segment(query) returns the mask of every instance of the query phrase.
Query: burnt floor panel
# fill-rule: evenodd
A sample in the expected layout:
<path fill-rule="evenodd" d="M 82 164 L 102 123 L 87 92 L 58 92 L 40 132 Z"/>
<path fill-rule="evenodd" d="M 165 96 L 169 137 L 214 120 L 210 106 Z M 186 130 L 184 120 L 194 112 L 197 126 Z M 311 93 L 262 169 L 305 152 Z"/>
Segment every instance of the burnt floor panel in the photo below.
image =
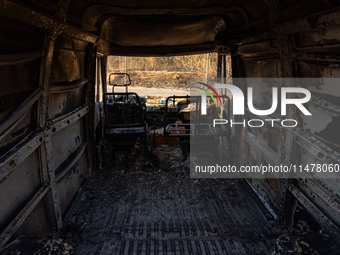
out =
<path fill-rule="evenodd" d="M 214 179 L 189 179 L 189 161 L 181 162 L 181 154 L 178 148 L 164 146 L 157 150 L 159 164 L 155 166 L 144 162 L 136 161 L 127 168 L 120 166 L 95 173 L 87 180 L 82 196 L 69 222 L 63 232 L 63 237 L 74 247 L 76 254 L 267 254 L 272 248 L 274 239 L 269 222 L 246 191 L 242 180 Z"/>

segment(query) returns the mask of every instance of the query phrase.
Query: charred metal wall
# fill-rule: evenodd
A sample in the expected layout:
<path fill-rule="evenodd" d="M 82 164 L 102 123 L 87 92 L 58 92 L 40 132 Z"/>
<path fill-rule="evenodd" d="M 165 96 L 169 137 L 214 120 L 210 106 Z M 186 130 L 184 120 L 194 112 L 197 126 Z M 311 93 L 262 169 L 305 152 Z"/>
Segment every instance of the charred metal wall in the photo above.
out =
<path fill-rule="evenodd" d="M 72 204 L 86 175 L 94 169 L 93 137 L 94 131 L 94 88 L 96 49 L 94 45 L 96 37 L 62 23 L 63 17 L 63 5 L 58 8 L 54 18 L 50 18 L 46 15 L 39 15 L 27 7 L 8 2 L 7 10 L 0 8 L 0 73 L 1 77 L 0 90 L 0 230 L 0 249 L 11 240 L 21 235 L 47 237 L 51 229 L 60 229 L 72 210 Z"/>
<path fill-rule="evenodd" d="M 105 83 L 105 55 L 111 54 L 116 55 L 188 54 L 216 51 L 224 54 L 232 51 L 232 77 L 339 77 L 340 27 L 339 1 L 297 1 L 286 0 L 276 1 L 258 0 L 226 1 L 222 4 L 218 1 L 183 1 L 179 0 L 151 1 L 139 0 L 130 2 L 119 0 L 113 2 L 88 0 L 79 1 L 65 0 L 54 1 L 40 0 L 7 0 L 0 2 L 0 101 L 0 249 L 10 240 L 22 234 L 33 236 L 46 236 L 52 228 L 60 229 L 72 210 L 71 205 L 84 178 L 94 167 L 94 95 L 96 50 L 102 53 L 102 79 Z M 323 83 L 323 85 L 301 84 L 312 92 L 313 96 L 307 107 L 313 114 L 313 120 L 291 110 L 287 116 L 299 120 L 299 130 L 291 132 L 278 127 L 263 129 L 236 129 L 233 133 L 233 158 L 236 164 L 287 163 L 298 164 L 339 161 L 340 142 L 338 133 L 340 108 L 338 84 Z M 307 176 L 291 181 L 270 176 L 262 180 L 248 180 L 276 211 L 281 226 L 293 229 L 299 219 L 296 207 L 309 212 L 320 226 L 339 240 L 340 214 L 340 190 L 337 179 L 319 179 L 309 180 Z M 131 30 L 118 38 L 107 29 L 109 21 L 116 22 L 121 15 L 130 22 L 134 16 L 144 17 L 144 24 L 138 32 L 146 37 L 131 46 L 130 36 L 136 28 L 131 25 Z M 166 38 L 178 23 L 181 28 L 185 20 L 192 24 L 204 24 L 199 38 L 189 38 L 183 27 L 183 32 L 174 34 L 179 38 Z M 257 105 L 267 109 L 270 92 L 266 87 L 257 87 Z M 161 21 L 158 29 L 165 38 L 156 43 L 150 41 L 159 33 L 143 33 L 151 28 L 148 24 L 156 17 Z M 250 84 L 237 84 L 245 91 Z M 245 118 L 254 118 L 249 111 Z M 211 22 L 205 23 L 208 17 L 213 17 Z"/>
<path fill-rule="evenodd" d="M 340 72 L 338 55 L 340 42 L 339 11 L 319 14 L 307 18 L 281 24 L 270 30 L 251 36 L 244 36 L 234 40 L 235 50 L 232 55 L 233 77 L 262 78 L 309 78 L 313 77 L 320 78 L 321 85 L 306 83 L 298 84 L 312 92 L 312 98 L 306 106 L 313 116 L 312 118 L 292 109 L 288 110 L 287 118 L 298 119 L 298 129 L 291 130 L 285 129 L 280 126 L 258 128 L 236 129 L 234 146 L 242 153 L 235 155 L 235 163 L 240 164 L 256 165 L 265 164 L 279 165 L 282 163 L 291 163 L 304 166 L 309 163 L 322 163 L 339 162 L 340 142 L 338 133 L 340 112 L 339 104 L 340 100 L 339 86 L 321 78 L 339 78 Z M 249 181 L 275 210 L 279 217 L 279 222 L 292 230 L 297 224 L 300 219 L 294 216 L 296 204 L 311 215 L 321 228 L 325 229 L 335 237 L 339 237 L 339 233 L 336 229 L 340 227 L 340 203 L 338 199 L 340 192 L 338 179 L 308 179 L 313 176 L 307 174 L 296 180 L 278 179 L 273 173 L 265 179 L 253 179 Z M 257 84 L 238 84 L 246 94 L 247 86 L 255 87 L 254 104 L 263 109 L 269 109 L 271 105 L 271 87 L 255 85 Z M 257 118 L 247 111 L 245 119 L 253 119 Z M 279 87 L 285 84 L 275 84 Z M 330 221 L 324 222 L 327 217 Z"/>

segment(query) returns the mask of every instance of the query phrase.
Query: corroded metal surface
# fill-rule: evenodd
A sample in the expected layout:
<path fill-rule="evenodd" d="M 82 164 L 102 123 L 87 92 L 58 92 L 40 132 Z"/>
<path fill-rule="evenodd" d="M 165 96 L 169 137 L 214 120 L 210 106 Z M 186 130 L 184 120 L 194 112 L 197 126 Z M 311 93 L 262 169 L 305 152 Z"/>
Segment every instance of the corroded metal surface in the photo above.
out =
<path fill-rule="evenodd" d="M 276 234 L 272 231 L 271 225 L 241 184 L 244 180 L 197 180 L 189 178 L 189 161 L 180 163 L 182 156 L 179 148 L 162 146 L 154 152 L 160 157 L 152 163 L 145 159 L 143 163 L 139 158 L 127 168 L 122 167 L 110 168 L 96 173 L 87 180 L 82 196 L 69 222 L 64 229 L 62 236 L 74 247 L 77 254 L 224 254 L 265 254 L 273 248 Z"/>
<path fill-rule="evenodd" d="M 42 14 L 34 11 L 27 6 L 6 2 L 0 6 L 1 19 L 9 15 L 12 22 L 1 22 L 0 29 L 6 36 L 2 37 L 1 44 L 1 63 L 0 72 L 4 74 L 1 90 L 1 98 L 0 162 L 1 192 L 0 251 L 8 241 L 21 235 L 46 237 L 51 229 L 61 229 L 62 221 L 88 170 L 87 156 L 83 153 L 86 148 L 84 141 L 85 126 L 83 116 L 88 115 L 90 106 L 85 104 L 84 96 L 91 91 L 91 85 L 86 92 L 83 85 L 93 81 L 89 79 L 93 72 L 87 60 L 89 44 L 83 36 L 84 42 L 68 36 L 61 36 L 62 31 L 70 32 L 75 29 L 67 26 L 60 26 L 59 21 L 49 18 Z M 49 93 L 50 83 L 59 83 L 51 88 L 53 93 Z M 62 20 L 66 13 L 58 15 Z M 58 180 L 54 179 L 58 172 Z"/>
<path fill-rule="evenodd" d="M 0 3 L 0 55 L 1 92 L 0 119 L 2 123 L 0 147 L 0 194 L 1 210 L 0 231 L 4 240 L 24 234 L 46 236 L 51 229 L 62 225 L 62 218 L 71 215 L 68 211 L 86 174 L 94 167 L 94 91 L 96 50 L 100 52 L 102 67 L 106 67 L 106 54 L 122 55 L 183 54 L 212 51 L 232 53 L 233 77 L 313 77 L 328 78 L 339 77 L 340 30 L 339 5 L 337 1 L 279 1 L 243 0 L 235 2 L 163 0 L 114 1 L 75 0 L 55 1 L 15 1 L 7 0 Z M 194 183 L 184 177 L 178 184 L 175 171 L 171 170 L 164 176 L 153 174 L 153 179 L 142 171 L 138 192 L 129 195 L 126 189 L 131 183 L 118 174 L 111 176 L 119 178 L 112 183 L 115 187 L 112 196 L 116 198 L 104 213 L 113 213 L 118 219 L 108 217 L 110 229 L 105 230 L 93 245 L 95 250 L 105 251 L 106 247 L 148 251 L 156 246 L 160 249 L 196 252 L 198 248 L 223 252 L 222 244 L 231 249 L 269 250 L 261 234 L 267 234 L 265 220 L 254 217 L 250 201 L 245 199 L 237 183 L 233 186 L 237 196 L 222 193 L 232 185 L 229 181 Z M 233 164 L 289 163 L 302 164 L 309 162 L 328 163 L 333 160 L 339 161 L 340 139 L 338 133 L 340 122 L 339 85 L 327 83 L 302 85 L 313 93 L 307 107 L 315 115 L 312 120 L 291 111 L 287 115 L 299 119 L 299 130 L 292 132 L 275 127 L 261 131 L 252 128 L 235 131 L 229 144 Z M 302 226 L 306 228 L 327 231 L 327 226 L 322 222 L 329 222 L 337 229 L 340 225 L 339 179 L 316 179 L 309 182 L 306 175 L 294 181 L 294 190 L 288 190 L 288 181 L 268 175 L 268 179 L 248 181 L 278 217 L 276 225 L 292 232 Z M 194 222 L 187 240 L 185 215 L 195 210 L 191 198 L 203 208 L 202 213 L 207 219 L 200 218 Z M 10 116 L 38 89 L 43 89 L 20 114 Z M 118 38 L 108 28 L 119 30 L 123 19 L 129 28 Z M 256 98 L 256 103 L 265 109 L 270 104 L 270 96 Z M 258 248 L 250 247 L 245 235 L 247 231 L 256 237 L 253 244 L 259 244 Z M 195 231 L 211 237 L 210 241 L 195 239 Z M 46 182 L 49 188 L 43 199 L 38 195 Z M 150 239 L 147 234 L 162 238 L 164 232 L 173 242 L 160 239 Z M 183 198 L 187 207 L 172 212 Z M 143 223 L 137 219 L 145 219 L 145 225 L 137 229 L 133 222 Z M 270 95 L 265 87 L 256 87 L 259 93 Z M 158 213 L 156 203 L 164 207 L 163 216 Z M 189 34 L 185 23 L 196 26 Z M 243 216 L 251 218 L 249 222 L 237 218 Z M 63 174 L 55 180 L 55 170 Z M 150 21 L 159 29 L 153 32 Z M 151 217 L 154 210 L 160 221 Z M 159 231 L 154 227 L 164 221 L 165 227 L 159 225 Z M 155 199 L 143 200 L 147 194 Z M 182 28 L 184 32 L 173 31 L 177 27 Z M 246 118 L 252 118 L 251 112 L 246 112 Z M 97 193 L 108 200 L 108 194 Z M 234 221 L 227 223 L 229 213 Z M 105 68 L 101 72 L 105 84 Z M 316 213 L 323 212 L 324 221 Z M 128 216 L 131 210 L 139 214 Z M 189 195 L 189 188 L 197 192 Z M 122 225 L 121 220 L 132 220 Z M 137 201 L 146 201 L 144 207 Z M 105 229 L 97 224 L 96 229 Z M 107 233 L 118 233 L 111 237 Z M 117 13 L 124 16 L 117 19 Z M 247 86 L 240 84 L 245 91 Z M 157 187 L 162 193 L 152 188 Z M 148 213 L 144 209 L 153 211 Z"/>

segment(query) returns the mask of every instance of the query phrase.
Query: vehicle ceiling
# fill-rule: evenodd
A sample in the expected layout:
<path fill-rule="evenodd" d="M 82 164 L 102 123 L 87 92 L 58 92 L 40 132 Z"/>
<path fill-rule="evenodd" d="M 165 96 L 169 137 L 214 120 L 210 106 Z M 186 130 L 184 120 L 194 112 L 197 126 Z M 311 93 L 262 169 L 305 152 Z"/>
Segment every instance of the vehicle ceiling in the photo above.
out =
<path fill-rule="evenodd" d="M 109 54 L 122 55 L 178 54 L 204 52 L 219 51 L 225 46 L 237 45 L 237 39 L 244 35 L 255 34 L 259 31 L 274 29 L 280 23 L 304 17 L 314 13 L 330 9 L 337 4 L 330 0 L 326 5 L 324 1 L 301 1 L 297 2 L 292 0 L 192 0 L 185 1 L 181 0 L 138 0 L 134 1 L 128 0 L 123 1 L 119 0 L 55 0 L 47 2 L 50 7 L 63 7 L 67 13 L 67 23 L 74 25 L 99 36 L 109 44 Z M 46 0 L 28 0 L 39 9 L 46 8 Z M 38 6 L 37 2 L 44 3 Z"/>

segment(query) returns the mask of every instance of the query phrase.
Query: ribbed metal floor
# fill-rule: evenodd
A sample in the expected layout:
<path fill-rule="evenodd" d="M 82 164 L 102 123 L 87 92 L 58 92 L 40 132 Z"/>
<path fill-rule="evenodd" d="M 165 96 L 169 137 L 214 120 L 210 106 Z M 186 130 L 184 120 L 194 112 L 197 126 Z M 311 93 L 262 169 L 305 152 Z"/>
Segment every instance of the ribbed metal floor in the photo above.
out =
<path fill-rule="evenodd" d="M 189 174 L 188 169 L 180 165 L 160 171 L 155 169 L 132 171 L 122 170 L 108 171 L 94 174 L 87 183 L 82 197 L 71 219 L 63 232 L 64 238 L 75 248 L 76 254 L 267 254 L 273 245 L 270 225 L 241 184 L 242 180 L 226 180 L 218 179 L 194 180 L 188 178 Z"/>

